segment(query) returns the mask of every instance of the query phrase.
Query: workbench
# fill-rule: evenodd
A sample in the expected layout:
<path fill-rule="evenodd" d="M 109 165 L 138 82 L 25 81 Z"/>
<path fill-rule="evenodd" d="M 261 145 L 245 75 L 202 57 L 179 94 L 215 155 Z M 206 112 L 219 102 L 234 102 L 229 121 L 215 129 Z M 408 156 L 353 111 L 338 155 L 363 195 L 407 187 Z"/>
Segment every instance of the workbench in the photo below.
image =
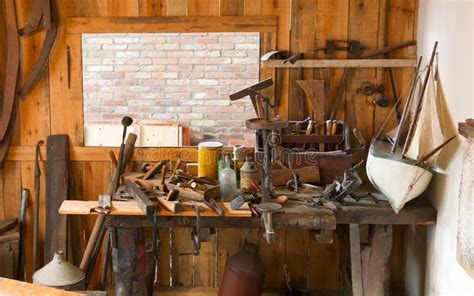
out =
<path fill-rule="evenodd" d="M 332 230 L 336 230 L 340 244 L 341 257 L 340 264 L 344 293 L 350 292 L 354 295 L 388 295 L 389 284 L 390 258 L 392 243 L 392 225 L 431 225 L 436 223 L 437 213 L 434 207 L 421 199 L 410 202 L 396 215 L 387 203 L 376 203 L 371 200 L 364 199 L 358 202 L 347 202 L 335 211 L 322 207 L 312 207 L 289 200 L 283 205 L 283 212 L 274 214 L 273 219 L 274 228 L 290 228 L 307 229 L 314 232 L 314 236 L 316 240 L 320 239 L 326 242 L 332 239 Z M 115 260 L 120 257 L 121 264 L 134 271 L 146 268 L 146 260 L 153 260 L 144 253 L 145 240 L 144 229 L 152 227 L 165 228 L 196 227 L 196 217 L 166 213 L 161 209 L 153 220 L 142 215 L 122 213 L 112 210 L 105 221 L 110 233 L 120 239 L 112 242 L 118 257 L 114 256 Z M 212 214 L 201 217 L 200 227 L 205 228 L 262 228 L 261 218 L 253 217 L 222 217 Z M 137 280 L 135 273 L 122 271 L 120 275 L 120 281 L 130 283 Z M 364 227 L 369 227 L 367 243 L 361 246 L 361 225 L 369 225 Z M 147 275 L 140 279 L 143 286 L 151 279 L 153 270 L 147 268 Z M 131 243 L 126 249 L 121 248 L 121 244 Z M 75 214 L 70 212 L 66 214 Z"/>

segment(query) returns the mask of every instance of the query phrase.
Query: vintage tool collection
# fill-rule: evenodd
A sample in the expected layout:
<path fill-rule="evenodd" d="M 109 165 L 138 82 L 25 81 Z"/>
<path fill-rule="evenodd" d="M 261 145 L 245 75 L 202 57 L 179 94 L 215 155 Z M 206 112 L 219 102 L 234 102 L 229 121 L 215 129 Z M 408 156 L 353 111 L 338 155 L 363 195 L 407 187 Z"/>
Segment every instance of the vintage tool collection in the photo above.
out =
<path fill-rule="evenodd" d="M 297 85 L 303 90 L 310 113 L 308 118 L 301 118 L 297 121 L 289 121 L 277 115 L 275 107 L 279 106 L 281 69 L 276 70 L 275 94 L 273 100 L 264 92 L 274 84 L 270 77 L 230 95 L 231 102 L 250 97 L 257 118 L 247 119 L 244 125 L 256 133 L 256 148 L 251 152 L 236 146 L 231 152 L 219 142 L 205 142 L 198 144 L 198 165 L 179 158 L 174 162 L 169 159 L 143 164 L 139 172 L 126 172 L 127 164 L 131 161 L 137 136 L 132 133 L 127 135 L 127 128 L 134 122 L 128 115 L 122 119 L 123 131 L 118 158 L 111 152 L 114 169 L 106 192 L 98 197 L 98 205 L 90 210 L 98 215 L 78 269 L 64 260 L 64 252 L 67 248 L 67 226 L 65 216 L 58 215 L 58 208 L 68 195 L 69 173 L 69 152 L 67 135 L 55 135 L 48 137 L 46 174 L 47 207 L 44 261 L 52 261 L 38 271 L 38 238 L 40 186 L 41 171 L 39 166 L 41 141 L 36 144 L 35 161 L 33 239 L 32 243 L 34 280 L 40 284 L 68 289 L 87 288 L 104 240 L 106 252 L 102 268 L 101 289 L 105 288 L 106 275 L 111 259 L 116 277 L 115 286 L 117 295 L 128 295 L 134 292 L 149 293 L 159 254 L 159 241 L 156 218 L 163 211 L 180 214 L 190 209 L 196 220 L 192 229 L 189 252 L 178 254 L 199 256 L 205 230 L 201 227 L 203 216 L 225 217 L 238 213 L 261 218 L 265 240 L 270 244 L 278 240 L 273 227 L 274 216 L 285 210 L 285 202 L 325 208 L 335 213 L 348 197 L 358 200 L 355 190 L 363 183 L 356 170 L 363 162 L 353 164 L 352 153 L 366 149 L 366 143 L 356 128 L 337 118 L 345 91 L 351 79 L 353 69 L 346 67 L 331 107 L 325 88 L 325 80 L 297 80 Z M 59 17 L 55 0 L 37 0 L 30 11 L 26 27 L 18 30 L 15 1 L 6 0 L 7 52 L 6 74 L 0 129 L 0 162 L 4 159 L 11 135 L 19 98 L 26 98 L 44 70 L 58 31 Z M 384 86 L 366 82 L 360 86 L 359 92 L 368 96 L 377 94 L 376 104 L 381 107 L 394 106 L 400 125 L 391 147 L 393 153 L 401 149 L 402 160 L 411 156 L 411 143 L 420 140 L 416 122 L 426 105 L 425 91 L 428 86 L 428 95 L 432 95 L 428 82 L 437 78 L 428 71 L 418 100 L 412 100 L 417 78 L 413 82 L 412 89 L 403 113 L 399 110 L 398 95 L 392 69 L 389 70 L 393 102 L 386 95 Z M 266 272 L 255 245 L 245 242 L 241 250 L 227 259 L 219 295 L 225 295 L 227 289 L 236 289 L 236 295 L 260 295 Z M 148 220 L 154 221 L 153 238 L 153 250 L 138 250 L 132 241 L 149 241 L 143 229 L 106 228 L 105 221 L 115 202 L 133 201 Z M 382 56 L 416 43 L 407 42 L 371 51 L 357 41 L 327 40 L 326 46 L 314 51 L 323 51 L 326 56 L 333 56 L 336 51 L 347 51 L 349 58 L 360 59 Z M 46 29 L 45 39 L 36 63 L 24 83 L 20 86 L 20 37 L 26 37 Z M 17 278 L 24 279 L 26 218 L 29 191 L 25 189 L 22 193 L 20 231 L 12 239 L 19 239 L 20 249 Z M 274 51 L 263 55 L 261 60 L 281 59 L 292 64 L 303 58 L 303 54 Z M 412 101 L 417 102 L 415 120 L 409 128 L 404 147 L 399 147 L 402 130 Z M 427 154 L 419 155 L 415 159 L 419 168 L 453 138 L 443 137 L 444 142 L 438 143 Z M 385 185 L 376 180 L 379 170 L 368 167 L 377 162 L 369 157 L 367 171 L 371 182 L 390 198 L 391 193 L 384 190 Z M 131 256 L 126 256 L 131 252 L 143 252 L 146 259 L 141 261 L 139 270 L 127 270 Z M 14 221 L 1 222 L 0 233 L 15 227 Z M 125 282 L 120 279 L 133 272 L 135 282 Z M 377 158 L 375 139 L 371 147 L 371 158 Z M 277 192 L 276 187 L 284 189 L 288 196 Z M 151 252 L 155 263 L 150 268 Z M 408 198 L 395 208 L 397 212 Z M 71 70 L 68 63 L 68 77 Z M 298 197 L 303 193 L 307 198 Z"/>

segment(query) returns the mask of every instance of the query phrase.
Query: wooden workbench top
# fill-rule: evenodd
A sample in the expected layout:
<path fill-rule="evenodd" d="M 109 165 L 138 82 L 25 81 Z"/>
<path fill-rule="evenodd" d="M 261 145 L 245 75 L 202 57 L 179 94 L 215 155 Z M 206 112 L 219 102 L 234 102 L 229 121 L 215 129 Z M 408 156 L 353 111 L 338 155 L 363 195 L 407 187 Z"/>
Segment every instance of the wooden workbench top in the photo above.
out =
<path fill-rule="evenodd" d="M 337 224 L 396 224 L 403 225 L 414 224 L 423 225 L 436 224 L 437 210 L 422 199 L 411 201 L 397 215 L 387 203 L 376 203 L 364 199 L 358 202 L 344 204 L 335 212 L 323 207 L 311 207 L 289 200 L 283 205 L 282 212 L 273 215 L 273 224 L 275 228 L 325 229 L 335 229 Z M 247 210 L 239 214 L 232 210 L 224 203 L 226 210 L 226 217 L 219 217 L 211 210 L 202 210 L 201 227 L 261 228 L 262 224 L 259 218 L 250 216 Z M 139 227 L 148 227 L 153 225 L 153 221 L 147 220 L 134 200 L 127 202 L 113 202 L 114 207 L 107 219 L 107 225 L 114 226 Z M 156 219 L 159 227 L 191 227 L 196 225 L 196 219 L 192 210 L 188 212 L 176 214 L 160 210 Z M 94 201 L 65 201 L 60 210 L 60 214 L 76 214 L 85 215 L 90 214 L 90 209 L 98 204 Z"/>

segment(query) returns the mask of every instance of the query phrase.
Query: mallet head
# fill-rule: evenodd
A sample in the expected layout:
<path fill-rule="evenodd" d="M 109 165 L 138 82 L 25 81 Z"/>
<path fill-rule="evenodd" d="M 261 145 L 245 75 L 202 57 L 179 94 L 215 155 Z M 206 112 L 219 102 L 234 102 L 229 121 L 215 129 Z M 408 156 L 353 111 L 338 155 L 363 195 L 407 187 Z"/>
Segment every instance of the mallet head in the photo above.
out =
<path fill-rule="evenodd" d="M 130 126 L 133 122 L 133 119 L 132 118 L 128 116 L 124 116 L 122 119 L 122 125 L 126 127 Z"/>

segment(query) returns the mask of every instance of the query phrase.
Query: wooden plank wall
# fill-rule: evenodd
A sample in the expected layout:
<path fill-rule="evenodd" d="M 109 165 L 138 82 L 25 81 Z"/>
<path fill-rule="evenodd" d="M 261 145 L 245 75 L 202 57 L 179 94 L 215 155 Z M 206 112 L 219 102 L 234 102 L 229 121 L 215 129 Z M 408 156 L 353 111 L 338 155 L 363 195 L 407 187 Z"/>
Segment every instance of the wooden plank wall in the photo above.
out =
<path fill-rule="evenodd" d="M 304 53 L 305 57 L 323 57 L 322 53 L 314 53 L 313 48 L 324 46 L 326 38 L 359 40 L 371 49 L 416 38 L 417 0 L 66 0 L 58 0 L 62 18 L 71 17 L 113 17 L 118 16 L 139 17 L 143 16 L 272 15 L 278 16 L 278 27 L 276 45 L 278 49 Z M 187 286 L 217 286 L 227 257 L 238 249 L 245 240 L 258 244 L 268 271 L 265 286 L 269 288 L 284 288 L 283 263 L 287 264 L 295 286 L 303 288 L 335 289 L 339 287 L 339 251 L 337 238 L 333 245 L 316 245 L 307 231 L 295 230 L 276 230 L 280 240 L 275 244 L 267 245 L 258 230 L 219 229 L 216 241 L 203 243 L 200 257 L 178 256 L 181 252 L 190 252 L 189 229 L 166 230 L 160 231 L 163 242 L 159 280 L 161 285 L 168 285 L 172 274 L 172 284 Z M 30 147 L 51 134 L 68 133 L 73 148 L 83 145 L 82 104 L 81 62 L 76 60 L 72 62 L 71 90 L 60 86 L 67 77 L 67 66 L 61 56 L 66 54 L 66 45 L 73 53 L 82 49 L 79 35 L 67 35 L 61 30 L 49 67 L 28 99 L 20 104 L 17 127 L 13 141 L 13 146 Z M 384 120 L 389 109 L 374 106 L 372 96 L 366 97 L 356 92 L 361 83 L 365 81 L 389 84 L 384 70 L 362 69 L 356 71 L 353 82 L 348 88 L 339 115 L 358 127 L 368 140 Z M 342 73 L 341 69 L 283 70 L 281 106 L 277 109 L 279 114 L 290 119 L 299 119 L 308 113 L 302 93 L 294 81 L 298 79 L 325 78 L 327 90 L 333 98 Z M 34 164 L 30 156 L 20 157 L 7 161 L 1 175 L 0 219 L 19 215 L 20 203 L 20 190 L 23 186 L 33 191 Z M 69 198 L 78 199 L 96 199 L 97 195 L 105 192 L 111 169 L 110 163 L 104 159 L 94 160 L 91 154 L 86 153 L 72 163 L 73 189 Z M 392 276 L 392 287 L 399 289 L 403 287 L 403 228 L 395 228 Z M 27 73 L 37 57 L 42 41 L 42 35 L 23 40 L 23 68 Z M 76 263 L 91 231 L 94 218 L 76 220 L 76 246 L 80 248 L 74 259 Z M 396 69 L 395 73 L 399 93 L 406 92 L 412 69 Z M 24 25 L 31 0 L 16 0 L 20 26 Z M 40 203 L 44 214 L 44 178 Z M 407 57 L 407 50 L 398 52 L 394 57 Z M 31 245 L 32 234 L 30 226 L 26 246 Z M 44 240 L 44 225 L 40 225 L 40 240 Z M 32 222 L 33 209 L 28 210 L 28 223 Z M 27 249 L 26 262 L 31 262 L 31 251 Z M 31 265 L 27 264 L 28 279 L 31 279 Z M 262 76 L 267 76 L 270 72 L 261 70 Z M 338 53 L 337 57 L 343 58 L 346 54 Z M 39 254 L 44 253 L 40 247 Z"/>

